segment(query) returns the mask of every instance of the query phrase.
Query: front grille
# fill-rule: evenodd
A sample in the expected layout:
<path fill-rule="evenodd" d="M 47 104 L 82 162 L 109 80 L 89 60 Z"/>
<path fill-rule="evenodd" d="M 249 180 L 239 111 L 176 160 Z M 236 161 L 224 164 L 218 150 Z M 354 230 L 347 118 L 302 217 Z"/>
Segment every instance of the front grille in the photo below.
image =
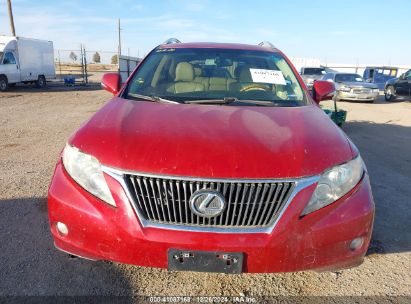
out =
<path fill-rule="evenodd" d="M 125 180 L 140 215 L 147 221 L 157 223 L 179 225 L 217 227 L 262 227 L 269 226 L 277 217 L 285 205 L 294 187 L 294 182 L 236 181 L 226 180 L 209 181 L 185 180 L 155 177 L 148 177 L 136 175 L 125 175 Z M 191 211 L 189 204 L 190 198 L 193 193 L 203 189 L 219 191 L 224 197 L 227 205 L 221 214 L 212 218 L 206 218 L 198 215 Z"/>
<path fill-rule="evenodd" d="M 353 93 L 362 94 L 367 94 L 371 93 L 371 90 L 366 88 L 354 88 L 353 91 Z"/>

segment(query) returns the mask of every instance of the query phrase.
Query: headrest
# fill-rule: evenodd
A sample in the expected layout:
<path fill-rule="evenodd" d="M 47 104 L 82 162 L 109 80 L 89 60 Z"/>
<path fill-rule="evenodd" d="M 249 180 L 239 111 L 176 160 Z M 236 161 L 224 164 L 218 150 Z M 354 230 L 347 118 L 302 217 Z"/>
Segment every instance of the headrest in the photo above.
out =
<path fill-rule="evenodd" d="M 202 69 L 199 67 L 194 67 L 194 73 L 195 77 L 197 77 L 201 76 L 202 72 Z"/>
<path fill-rule="evenodd" d="M 192 82 L 194 79 L 194 71 L 193 67 L 190 63 L 186 62 L 181 62 L 177 64 L 176 69 L 176 74 L 175 81 Z"/>
<path fill-rule="evenodd" d="M 250 70 L 248 67 L 244 67 L 244 66 L 240 68 L 238 72 L 238 80 L 241 82 L 253 82 L 251 75 Z"/>

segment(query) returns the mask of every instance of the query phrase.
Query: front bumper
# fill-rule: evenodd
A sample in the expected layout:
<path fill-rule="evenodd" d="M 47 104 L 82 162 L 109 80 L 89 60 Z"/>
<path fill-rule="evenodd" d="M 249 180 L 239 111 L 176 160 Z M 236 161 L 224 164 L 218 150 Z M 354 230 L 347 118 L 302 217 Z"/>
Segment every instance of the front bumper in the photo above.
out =
<path fill-rule="evenodd" d="M 341 100 L 358 101 L 369 101 L 374 100 L 379 96 L 379 92 L 365 93 L 357 93 L 349 92 L 337 91 L 336 96 L 336 98 Z"/>
<path fill-rule="evenodd" d="M 306 270 L 332 270 L 354 266 L 361 263 L 369 245 L 374 215 L 374 204 L 367 174 L 363 179 L 351 192 L 337 202 L 304 217 L 299 217 L 314 189 L 315 184 L 303 189 L 296 195 L 271 233 L 221 233 L 172 230 L 149 227 L 143 228 L 135 214 L 120 184 L 110 176 L 105 176 L 118 208 L 112 207 L 91 195 L 74 182 L 59 162 L 57 166 L 49 189 L 48 206 L 50 225 L 56 247 L 72 254 L 91 259 L 113 261 L 142 266 L 167 268 L 167 250 L 174 249 L 232 252 L 244 252 L 243 272 L 284 272 Z M 66 223 L 69 233 L 65 236 L 61 235 L 56 228 L 56 222 Z M 354 251 L 349 248 L 351 241 L 361 236 L 364 240 L 362 245 Z"/>

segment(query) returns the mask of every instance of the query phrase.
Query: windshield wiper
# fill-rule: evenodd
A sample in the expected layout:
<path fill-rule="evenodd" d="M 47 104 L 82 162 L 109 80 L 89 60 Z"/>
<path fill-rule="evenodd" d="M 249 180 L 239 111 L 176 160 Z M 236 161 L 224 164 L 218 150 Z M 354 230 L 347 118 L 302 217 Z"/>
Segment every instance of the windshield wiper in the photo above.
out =
<path fill-rule="evenodd" d="M 221 99 L 210 99 L 190 100 L 186 100 L 185 103 L 190 104 L 227 104 L 239 102 L 240 103 L 246 103 L 258 105 L 270 106 L 274 105 L 278 105 L 277 103 L 270 101 L 254 100 L 250 100 L 240 99 L 233 97 L 225 97 Z"/>
<path fill-rule="evenodd" d="M 135 98 L 138 98 L 151 101 L 158 102 L 168 103 L 175 104 L 179 104 L 179 102 L 162 98 L 157 96 L 150 96 L 133 93 L 129 93 L 128 95 Z"/>
<path fill-rule="evenodd" d="M 238 99 L 234 97 L 225 97 L 221 99 L 206 99 L 190 100 L 186 100 L 185 103 L 192 104 L 225 104 L 234 102 L 238 101 Z"/>

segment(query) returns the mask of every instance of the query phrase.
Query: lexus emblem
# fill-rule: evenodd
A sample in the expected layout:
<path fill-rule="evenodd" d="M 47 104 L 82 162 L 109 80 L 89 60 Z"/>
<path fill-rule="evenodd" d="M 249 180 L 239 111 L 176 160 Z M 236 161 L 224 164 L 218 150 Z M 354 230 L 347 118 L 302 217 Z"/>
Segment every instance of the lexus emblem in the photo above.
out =
<path fill-rule="evenodd" d="M 224 198 L 222 194 L 216 191 L 212 190 L 200 190 L 195 192 L 194 192 L 190 198 L 190 207 L 193 213 L 199 216 L 209 218 L 215 217 L 219 215 L 224 211 L 226 203 Z"/>

